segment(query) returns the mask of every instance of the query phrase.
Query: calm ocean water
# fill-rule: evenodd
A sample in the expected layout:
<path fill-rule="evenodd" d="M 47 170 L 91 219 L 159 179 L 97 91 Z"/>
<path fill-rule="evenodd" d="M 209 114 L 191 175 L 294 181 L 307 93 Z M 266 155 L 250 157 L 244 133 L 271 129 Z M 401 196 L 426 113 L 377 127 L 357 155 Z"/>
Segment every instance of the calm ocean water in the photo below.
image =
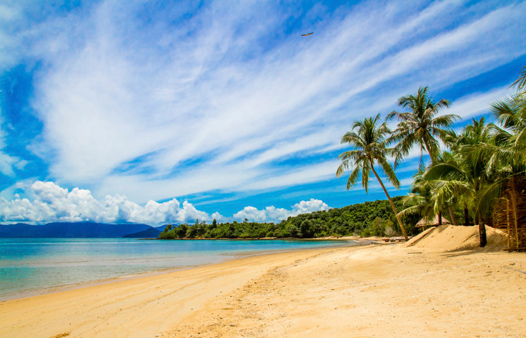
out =
<path fill-rule="evenodd" d="M 220 262 L 234 258 L 269 252 L 296 249 L 323 247 L 339 245 L 349 245 L 353 242 L 329 241 L 258 240 L 201 240 L 169 241 L 126 239 L 49 239 L 0 239 L 0 300 L 20 297 L 50 291 L 57 288 L 114 278 L 167 269 L 175 269 Z"/>

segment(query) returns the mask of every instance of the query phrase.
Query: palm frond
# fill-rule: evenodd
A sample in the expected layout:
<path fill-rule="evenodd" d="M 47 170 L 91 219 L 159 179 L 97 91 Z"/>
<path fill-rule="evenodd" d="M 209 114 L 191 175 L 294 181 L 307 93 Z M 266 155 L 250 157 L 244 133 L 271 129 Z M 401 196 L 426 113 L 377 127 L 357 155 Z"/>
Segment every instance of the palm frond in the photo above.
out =
<path fill-rule="evenodd" d="M 518 88 L 516 89 L 522 90 L 526 89 L 526 65 L 522 70 L 517 80 L 513 82 L 511 86 L 515 86 Z"/>

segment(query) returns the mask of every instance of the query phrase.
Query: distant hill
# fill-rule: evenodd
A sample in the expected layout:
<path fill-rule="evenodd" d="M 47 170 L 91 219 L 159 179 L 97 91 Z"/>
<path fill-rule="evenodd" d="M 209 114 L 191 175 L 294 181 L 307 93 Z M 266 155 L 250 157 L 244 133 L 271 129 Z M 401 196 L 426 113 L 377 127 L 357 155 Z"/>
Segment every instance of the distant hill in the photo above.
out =
<path fill-rule="evenodd" d="M 155 227 L 153 227 L 161 232 L 165 229 L 168 224 L 166 224 L 159 226 Z M 169 223 L 173 226 L 176 226 L 180 223 Z"/>
<path fill-rule="evenodd" d="M 43 225 L 31 225 L 22 223 L 5 225 L 0 225 L 0 238 L 121 238 L 126 235 L 135 233 L 150 229 L 154 229 L 150 226 L 145 224 L 110 224 L 87 222 L 80 222 L 78 223 L 51 223 Z"/>
<path fill-rule="evenodd" d="M 156 228 L 150 227 L 151 228 L 145 230 L 130 234 L 125 235 L 122 237 L 127 238 L 157 238 L 161 232 L 161 231 Z"/>

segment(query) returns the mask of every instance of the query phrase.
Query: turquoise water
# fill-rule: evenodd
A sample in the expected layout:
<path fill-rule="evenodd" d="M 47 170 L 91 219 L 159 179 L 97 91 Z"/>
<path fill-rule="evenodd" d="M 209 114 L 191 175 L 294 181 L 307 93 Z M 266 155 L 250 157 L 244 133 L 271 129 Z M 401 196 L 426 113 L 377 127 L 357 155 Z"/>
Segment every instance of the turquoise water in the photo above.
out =
<path fill-rule="evenodd" d="M 353 241 L 304 241 L 282 240 L 180 240 L 169 241 L 126 239 L 47 239 L 0 239 L 0 300 L 22 297 L 28 295 L 50 291 L 57 288 L 114 278 L 167 269 L 175 269 L 219 262 L 234 258 L 275 251 L 333 246 L 338 245 L 351 245 Z"/>

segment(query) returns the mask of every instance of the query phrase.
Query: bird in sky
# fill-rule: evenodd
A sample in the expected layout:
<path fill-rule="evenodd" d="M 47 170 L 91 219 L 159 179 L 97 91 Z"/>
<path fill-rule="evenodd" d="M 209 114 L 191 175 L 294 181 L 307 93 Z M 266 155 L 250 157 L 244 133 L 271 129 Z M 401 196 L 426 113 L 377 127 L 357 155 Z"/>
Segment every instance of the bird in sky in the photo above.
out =
<path fill-rule="evenodd" d="M 300 36 L 309 36 L 313 34 L 315 32 L 311 32 L 309 33 L 303 34 Z"/>

